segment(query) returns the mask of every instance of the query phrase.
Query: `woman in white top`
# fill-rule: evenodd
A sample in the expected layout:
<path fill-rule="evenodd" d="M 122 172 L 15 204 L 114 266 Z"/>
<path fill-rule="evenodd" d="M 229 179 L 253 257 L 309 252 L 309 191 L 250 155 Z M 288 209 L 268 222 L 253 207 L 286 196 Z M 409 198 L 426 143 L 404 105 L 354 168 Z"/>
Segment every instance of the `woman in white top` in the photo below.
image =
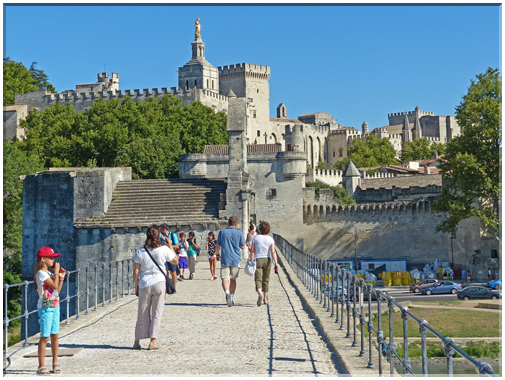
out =
<path fill-rule="evenodd" d="M 138 315 L 135 331 L 135 336 L 134 349 L 140 349 L 140 339 L 145 339 L 150 338 L 149 350 L 159 349 L 155 342 L 158 335 L 162 317 L 165 298 L 166 286 L 166 277 L 154 262 L 153 259 L 157 262 L 160 268 L 166 272 L 165 267 L 165 262 L 169 262 L 175 265 L 178 265 L 178 257 L 173 250 L 159 241 L 160 232 L 158 226 L 152 224 L 147 231 L 147 238 L 145 242 L 145 246 L 138 249 L 134 256 L 134 281 L 136 290 L 136 294 L 139 298 Z"/>
<path fill-rule="evenodd" d="M 268 304 L 268 300 L 267 296 L 272 260 L 273 259 L 276 270 L 278 266 L 274 240 L 271 236 L 268 236 L 270 229 L 270 224 L 264 221 L 260 223 L 259 230 L 260 234 L 255 236 L 252 240 L 252 251 L 250 256 L 251 260 L 256 259 L 256 269 L 254 277 L 256 290 L 258 294 L 257 306 L 261 306 L 262 298 L 264 304 Z"/>

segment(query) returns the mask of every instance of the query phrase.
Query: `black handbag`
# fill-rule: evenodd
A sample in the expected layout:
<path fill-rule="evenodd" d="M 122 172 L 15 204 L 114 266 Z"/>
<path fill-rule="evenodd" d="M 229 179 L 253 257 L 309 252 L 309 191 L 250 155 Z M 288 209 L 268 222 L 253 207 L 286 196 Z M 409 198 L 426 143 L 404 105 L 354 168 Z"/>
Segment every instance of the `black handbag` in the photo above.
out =
<path fill-rule="evenodd" d="M 176 289 L 174 284 L 171 278 L 167 276 L 163 270 L 160 267 L 156 261 L 149 252 L 146 246 L 144 246 L 144 248 L 150 257 L 161 272 L 165 277 L 166 279 L 166 293 L 168 294 L 172 294 L 176 293 Z"/>

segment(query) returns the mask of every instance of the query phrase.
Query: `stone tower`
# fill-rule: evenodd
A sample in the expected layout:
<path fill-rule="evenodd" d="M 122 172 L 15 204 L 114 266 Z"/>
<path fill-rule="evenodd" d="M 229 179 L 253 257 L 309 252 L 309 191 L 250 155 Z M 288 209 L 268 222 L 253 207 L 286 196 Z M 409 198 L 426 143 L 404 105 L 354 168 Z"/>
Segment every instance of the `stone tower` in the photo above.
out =
<path fill-rule="evenodd" d="M 407 110 L 406 112 L 405 110 L 403 125 L 402 134 L 402 142 L 404 143 L 412 140 L 412 133 L 410 127 Z"/>
<path fill-rule="evenodd" d="M 362 125 L 362 136 L 365 136 L 369 131 L 368 124 L 365 120 Z"/>
<path fill-rule="evenodd" d="M 415 111 L 415 121 L 414 128 L 412 132 L 412 136 L 414 140 L 422 138 L 422 129 L 420 123 L 420 110 L 419 106 L 416 106 Z"/>
<path fill-rule="evenodd" d="M 219 74 L 218 69 L 208 62 L 205 58 L 205 43 L 202 41 L 200 36 L 195 35 L 195 39 L 192 43 L 192 59 L 182 67 L 180 67 L 178 72 L 179 74 L 178 84 L 180 89 L 198 88 L 219 93 Z"/>
<path fill-rule="evenodd" d="M 264 135 L 259 135 L 261 130 L 265 131 L 265 126 L 270 124 L 269 107 L 269 88 L 270 68 L 269 66 L 246 63 L 240 64 L 218 67 L 219 72 L 220 90 L 220 95 L 226 95 L 230 88 L 231 88 L 238 98 L 246 98 L 247 104 L 247 115 L 245 136 L 247 144 L 252 144 L 256 138 L 258 142 L 263 141 Z M 273 143 L 276 141 L 271 141 L 268 135 L 268 143 Z"/>
<path fill-rule="evenodd" d="M 356 188 L 361 185 L 361 177 L 358 171 L 351 160 L 343 174 L 342 179 L 343 186 L 349 193 L 349 195 L 354 197 Z"/>
<path fill-rule="evenodd" d="M 237 217 L 239 221 L 238 227 L 245 235 L 247 232 L 249 217 L 249 175 L 247 172 L 247 148 L 245 138 L 245 132 L 247 121 L 247 103 L 245 98 L 237 98 L 234 94 L 231 88 L 228 93 L 229 98 L 229 102 L 227 124 L 227 130 L 229 138 L 229 161 L 228 180 L 226 194 L 227 206 L 226 204 L 227 215 L 227 219 L 233 215 Z"/>
<path fill-rule="evenodd" d="M 287 118 L 287 109 L 284 103 L 281 103 L 277 108 L 277 118 Z"/>
<path fill-rule="evenodd" d="M 285 125 L 285 151 L 304 152 L 303 126 L 302 124 L 297 124 L 292 127 L 289 125 Z"/>

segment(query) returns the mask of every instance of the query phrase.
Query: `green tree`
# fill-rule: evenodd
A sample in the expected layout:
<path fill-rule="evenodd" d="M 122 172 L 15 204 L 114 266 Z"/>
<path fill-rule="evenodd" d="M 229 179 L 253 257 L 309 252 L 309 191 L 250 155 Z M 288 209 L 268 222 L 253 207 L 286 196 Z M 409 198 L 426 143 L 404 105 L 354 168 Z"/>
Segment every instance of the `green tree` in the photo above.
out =
<path fill-rule="evenodd" d="M 441 195 L 434 204 L 434 209 L 448 214 L 447 218 L 436 228 L 437 231 L 452 232 L 456 230 L 458 223 L 472 216 L 480 218 L 485 229 L 498 239 L 499 227 L 499 211 L 501 195 L 500 166 L 500 150 L 502 142 L 501 132 L 502 128 L 501 119 L 502 110 L 501 101 L 501 75 L 498 69 L 488 68 L 486 72 L 476 76 L 477 80 L 472 80 L 467 94 L 463 96 L 461 103 L 456 108 L 456 118 L 462 129 L 462 134 L 447 143 L 445 155 L 441 158 L 439 167 L 444 175 L 444 183 Z"/>
<path fill-rule="evenodd" d="M 91 108 L 78 114 L 71 105 L 56 104 L 42 112 L 33 111 L 22 124 L 26 131 L 26 137 L 22 146 L 27 151 L 36 152 L 47 167 L 92 167 L 131 166 L 133 179 L 175 177 L 178 169 L 178 155 L 185 153 L 202 153 L 205 145 L 212 144 L 227 144 L 226 115 L 221 112 L 217 113 L 197 101 L 188 106 L 184 106 L 181 100 L 167 94 L 162 99 L 151 98 L 143 102 L 135 102 L 129 97 L 107 101 L 100 99 L 94 102 Z"/>
<path fill-rule="evenodd" d="M 334 167 L 332 165 L 321 160 L 317 163 L 316 169 L 321 170 L 327 170 L 334 169 Z"/>
<path fill-rule="evenodd" d="M 3 284 L 13 284 L 21 282 L 21 257 L 22 235 L 22 201 L 23 183 L 18 176 L 31 174 L 43 170 L 43 166 L 36 156 L 27 154 L 19 149 L 19 141 L 9 142 L 3 139 L 3 246 L 4 250 L 3 259 Z M 21 296 L 21 288 L 17 287 L 9 291 L 8 300 L 9 317 L 12 318 L 21 314 L 21 306 L 19 300 Z M 19 326 L 20 320 L 11 322 L 11 326 Z"/>
<path fill-rule="evenodd" d="M 431 142 L 426 138 L 422 138 L 420 139 L 416 139 L 412 141 L 408 141 L 404 143 L 401 153 L 401 162 L 421 160 L 434 157 L 436 151 L 439 156 L 445 153 L 445 144 L 441 143 Z"/>
<path fill-rule="evenodd" d="M 315 196 L 319 198 L 319 190 L 322 188 L 328 188 L 333 190 L 334 197 L 335 197 L 343 204 L 354 204 L 356 203 L 353 198 L 349 195 L 348 191 L 343 188 L 336 186 L 331 186 L 327 184 L 320 182 L 307 182 L 305 186 L 308 187 L 315 187 Z"/>
<path fill-rule="evenodd" d="M 47 90 L 52 92 L 56 92 L 56 91 L 53 85 L 49 83 L 47 74 L 42 70 L 36 68 L 37 62 L 33 62 L 30 67 L 30 71 L 34 80 L 34 85 L 40 90 Z"/>
<path fill-rule="evenodd" d="M 8 57 L 4 58 L 3 67 L 3 105 L 11 105 L 15 103 L 15 94 L 23 94 L 38 90 L 38 87 L 34 84 L 34 80 L 31 72 L 20 62 L 15 62 Z"/>
<path fill-rule="evenodd" d="M 22 203 L 23 181 L 19 180 L 19 176 L 31 174 L 43 170 L 43 165 L 36 156 L 20 150 L 20 141 L 9 142 L 3 139 L 3 244 L 4 252 L 8 252 L 9 256 L 21 254 L 22 230 Z"/>
<path fill-rule="evenodd" d="M 387 165 L 395 165 L 399 163 L 395 157 L 396 153 L 388 138 L 377 138 L 372 134 L 366 138 L 365 142 L 357 139 L 353 141 L 353 146 L 349 148 L 350 158 L 355 164 L 357 168 L 362 167 L 373 167 Z"/>

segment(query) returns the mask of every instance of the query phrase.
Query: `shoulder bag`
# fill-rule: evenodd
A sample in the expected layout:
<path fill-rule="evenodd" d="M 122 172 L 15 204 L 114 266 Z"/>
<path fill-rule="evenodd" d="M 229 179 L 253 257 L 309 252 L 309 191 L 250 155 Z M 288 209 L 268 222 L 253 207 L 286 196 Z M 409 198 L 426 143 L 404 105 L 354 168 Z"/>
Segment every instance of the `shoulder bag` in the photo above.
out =
<path fill-rule="evenodd" d="M 149 252 L 146 246 L 144 246 L 144 248 L 148 254 L 149 256 L 161 272 L 165 277 L 166 279 L 166 293 L 168 294 L 172 294 L 176 293 L 175 285 L 174 284 L 171 278 L 167 276 L 163 270 L 161 269 L 159 265 Z"/>
<path fill-rule="evenodd" d="M 247 275 L 252 276 L 253 276 L 256 270 L 256 260 L 251 260 L 249 257 L 248 259 L 245 266 L 244 271 Z"/>

